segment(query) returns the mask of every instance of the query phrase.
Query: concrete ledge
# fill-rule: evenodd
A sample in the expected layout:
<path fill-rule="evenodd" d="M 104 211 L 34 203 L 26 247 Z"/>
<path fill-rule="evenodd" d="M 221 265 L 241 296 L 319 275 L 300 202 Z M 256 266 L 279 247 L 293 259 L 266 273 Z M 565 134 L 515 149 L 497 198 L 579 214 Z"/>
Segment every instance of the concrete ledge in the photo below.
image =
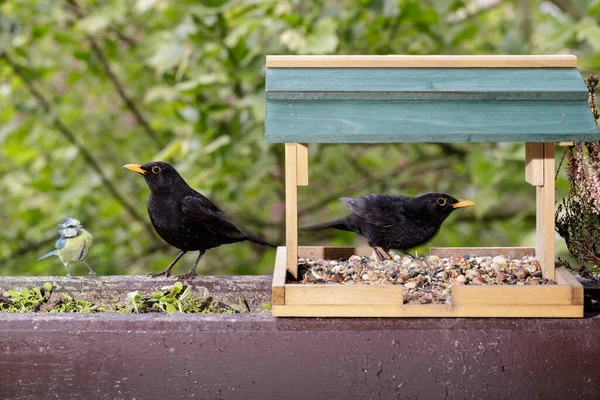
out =
<path fill-rule="evenodd" d="M 18 277 L 0 277 L 0 295 L 8 296 L 7 290 L 36 287 L 40 287 L 46 282 L 52 282 L 54 292 L 65 293 L 76 299 L 89 301 L 96 305 L 113 309 L 115 303 L 122 303 L 126 301 L 127 292 L 137 291 L 148 293 L 155 291 L 161 291 L 161 287 L 172 285 L 178 280 L 174 277 L 166 278 L 151 278 L 147 276 L 127 276 L 77 277 L 73 278 L 49 276 L 35 277 Z M 241 301 L 245 302 L 252 311 L 261 312 L 263 304 L 270 301 L 271 295 L 271 278 L 263 276 L 199 276 L 194 279 L 184 281 L 185 285 L 193 286 L 193 295 L 200 298 L 212 297 L 216 301 L 231 305 L 238 305 Z"/>
<path fill-rule="evenodd" d="M 32 398 L 151 398 L 254 399 L 457 398 L 600 398 L 600 339 L 600 316 L 591 314 L 583 319 L 445 319 L 309 318 L 277 319 L 267 314 L 204 315 L 129 314 L 0 314 L 0 369 L 0 398 Z M 234 290 L 238 281 L 247 283 L 246 277 L 217 277 L 231 282 L 226 287 Z M 270 287 L 270 277 L 251 277 L 259 287 Z M 1 278 L 0 286 L 4 291 L 6 278 Z M 214 277 L 201 277 L 207 283 Z"/>

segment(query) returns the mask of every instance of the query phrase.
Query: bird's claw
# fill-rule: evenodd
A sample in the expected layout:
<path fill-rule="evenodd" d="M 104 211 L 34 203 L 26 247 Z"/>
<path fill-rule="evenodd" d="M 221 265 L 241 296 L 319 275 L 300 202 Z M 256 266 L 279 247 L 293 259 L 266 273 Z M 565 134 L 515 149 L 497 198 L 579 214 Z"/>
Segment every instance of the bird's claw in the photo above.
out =
<path fill-rule="evenodd" d="M 151 278 L 156 278 L 162 276 L 169 278 L 171 274 L 170 271 L 163 271 L 161 272 L 147 275 Z"/>
<path fill-rule="evenodd" d="M 73 278 L 73 276 L 69 273 L 68 273 L 64 275 L 68 278 Z"/>
<path fill-rule="evenodd" d="M 193 279 L 197 276 L 196 273 L 193 273 L 191 272 L 186 274 L 177 276 L 177 280 L 182 281 L 188 279 Z"/>
<path fill-rule="evenodd" d="M 93 277 L 97 277 L 97 273 L 94 271 L 90 271 L 89 274 L 89 276 Z"/>

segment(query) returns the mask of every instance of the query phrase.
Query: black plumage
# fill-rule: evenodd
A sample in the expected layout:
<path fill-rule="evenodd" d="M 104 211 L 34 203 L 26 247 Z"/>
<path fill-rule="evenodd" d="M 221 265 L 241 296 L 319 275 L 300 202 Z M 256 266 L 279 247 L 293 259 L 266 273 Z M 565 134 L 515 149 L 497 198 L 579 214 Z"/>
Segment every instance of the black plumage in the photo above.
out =
<path fill-rule="evenodd" d="M 202 256 L 207 250 L 225 244 L 238 242 L 246 240 L 263 245 L 276 247 L 243 231 L 232 223 L 227 215 L 207 198 L 190 187 L 172 166 L 163 162 L 155 161 L 143 165 L 129 164 L 123 166 L 132 171 L 142 174 L 150 189 L 150 196 L 148 200 L 148 213 L 152 223 L 158 235 L 170 245 L 182 250 L 176 259 L 163 271 L 152 276 L 164 275 L 169 276 L 172 268 L 187 251 L 200 251 L 199 256 L 191 270 L 180 278 L 193 278 L 196 274 L 196 268 Z"/>
<path fill-rule="evenodd" d="M 426 242 L 436 234 L 444 220 L 457 208 L 468 207 L 475 204 L 469 200 L 460 200 L 444 193 L 429 193 L 414 197 L 399 195 L 373 194 L 356 198 L 340 198 L 353 212 L 345 218 L 325 223 L 300 229 L 313 231 L 328 228 L 333 228 L 358 233 L 367 238 L 370 246 L 374 248 L 380 259 L 385 258 L 376 247 L 381 247 L 386 254 L 391 249 L 397 249 L 406 252 L 410 249 Z"/>

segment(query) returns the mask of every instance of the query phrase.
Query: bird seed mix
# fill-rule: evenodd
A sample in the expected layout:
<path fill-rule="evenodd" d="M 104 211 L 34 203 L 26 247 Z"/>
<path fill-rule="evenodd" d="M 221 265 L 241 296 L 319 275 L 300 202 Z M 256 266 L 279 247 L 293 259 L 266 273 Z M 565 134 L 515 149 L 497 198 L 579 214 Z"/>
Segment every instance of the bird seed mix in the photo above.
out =
<path fill-rule="evenodd" d="M 354 255 L 348 258 L 336 260 L 316 260 L 299 258 L 300 284 L 343 284 L 347 285 L 362 284 L 378 285 L 385 284 L 396 284 L 403 285 L 404 302 L 410 304 L 452 304 L 450 288 L 454 285 L 539 285 L 556 284 L 551 280 L 543 278 L 539 262 L 535 257 L 527 256 L 520 259 L 508 259 L 501 255 L 494 257 L 472 257 L 468 255 L 445 258 L 434 256 L 414 258 L 407 255 L 403 257 L 395 255 L 393 259 L 379 261 L 370 257 Z"/>

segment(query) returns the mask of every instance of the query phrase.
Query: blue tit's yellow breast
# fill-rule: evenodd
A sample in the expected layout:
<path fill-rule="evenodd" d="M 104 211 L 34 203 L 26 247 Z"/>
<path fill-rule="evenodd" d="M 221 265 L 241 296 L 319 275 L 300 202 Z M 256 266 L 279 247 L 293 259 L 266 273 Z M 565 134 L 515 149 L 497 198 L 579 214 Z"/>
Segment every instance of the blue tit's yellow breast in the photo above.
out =
<path fill-rule="evenodd" d="M 86 231 L 82 229 L 82 233 L 78 236 L 71 238 L 67 238 L 66 242 L 64 247 L 58 250 L 58 255 L 60 259 L 64 264 L 83 261 L 87 255 L 91 246 L 93 239 L 92 235 Z"/>

